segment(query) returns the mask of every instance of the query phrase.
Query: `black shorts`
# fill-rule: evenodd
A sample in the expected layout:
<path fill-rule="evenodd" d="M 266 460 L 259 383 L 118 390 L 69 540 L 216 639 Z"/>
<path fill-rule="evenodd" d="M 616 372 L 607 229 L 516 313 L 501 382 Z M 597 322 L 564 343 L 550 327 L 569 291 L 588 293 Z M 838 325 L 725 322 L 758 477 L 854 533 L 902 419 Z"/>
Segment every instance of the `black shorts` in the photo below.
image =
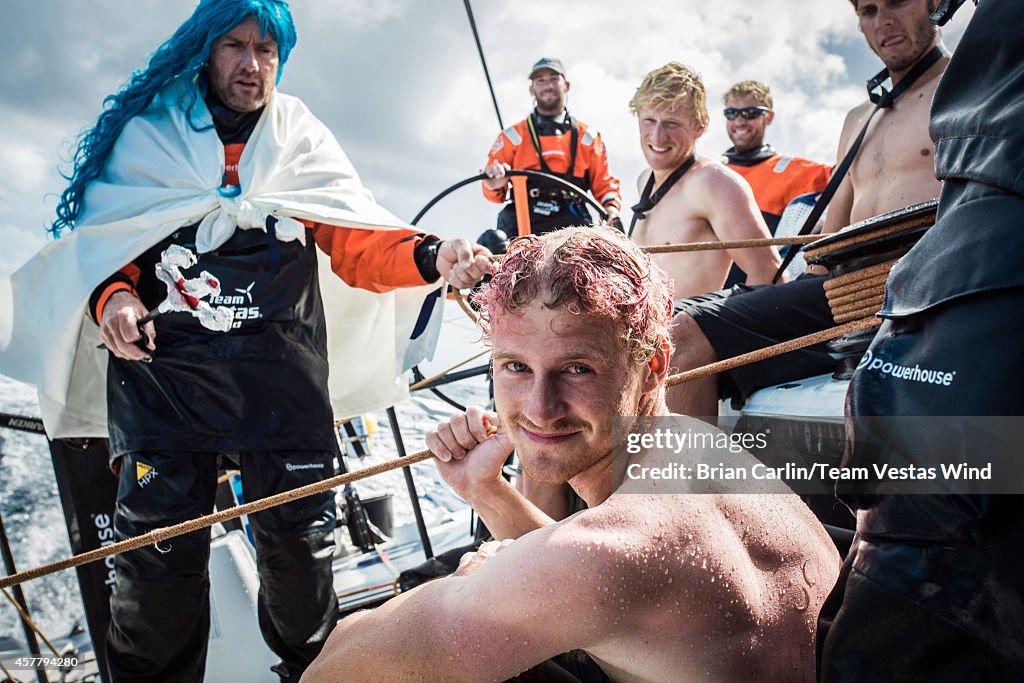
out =
<path fill-rule="evenodd" d="M 831 327 L 834 323 L 823 288 L 824 276 L 804 275 L 789 283 L 757 286 L 737 285 L 729 289 L 697 296 L 676 302 L 675 313 L 683 312 L 693 318 L 721 360 L 736 356 Z M 734 404 L 741 404 L 756 390 L 788 381 L 822 374 L 833 370 L 836 362 L 828 355 L 824 343 L 730 370 L 719 375 L 719 397 L 733 399 Z"/>
<path fill-rule="evenodd" d="M 594 660 L 580 650 L 561 654 L 530 669 L 509 680 L 508 683 L 514 682 L 521 683 L 531 682 L 558 683 L 611 683 L 611 680 Z"/>

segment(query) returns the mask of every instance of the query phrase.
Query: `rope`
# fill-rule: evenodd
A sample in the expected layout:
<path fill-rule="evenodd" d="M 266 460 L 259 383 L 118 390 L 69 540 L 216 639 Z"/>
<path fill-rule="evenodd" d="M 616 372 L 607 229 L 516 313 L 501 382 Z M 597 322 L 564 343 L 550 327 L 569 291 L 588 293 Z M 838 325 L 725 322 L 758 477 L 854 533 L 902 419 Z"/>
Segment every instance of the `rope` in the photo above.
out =
<path fill-rule="evenodd" d="M 834 339 L 849 333 L 879 325 L 882 321 L 871 318 L 866 318 L 767 347 L 670 376 L 666 381 L 666 387 L 700 379 L 744 365 L 761 361 L 791 351 Z"/>
<path fill-rule="evenodd" d="M 893 259 L 888 261 L 857 270 L 841 275 L 833 277 L 825 281 L 823 285 L 826 293 L 838 287 L 855 283 L 861 283 L 872 277 L 883 275 L 887 276 L 893 265 L 896 263 L 897 259 Z"/>
<path fill-rule="evenodd" d="M 433 456 L 429 449 L 408 456 L 394 459 L 352 472 L 339 475 L 298 488 L 253 501 L 167 527 L 159 528 L 147 533 L 38 567 L 0 578 L 0 589 L 16 585 L 62 570 L 79 566 L 107 557 L 161 542 L 188 533 L 210 527 L 214 524 L 257 512 L 295 500 L 327 491 L 362 479 L 423 461 Z"/>
<path fill-rule="evenodd" d="M 835 306 L 840 306 L 853 301 L 863 299 L 866 292 L 877 292 L 885 284 L 886 276 L 881 276 L 877 281 L 872 280 L 839 293 L 835 290 L 828 293 L 828 301 Z"/>
<path fill-rule="evenodd" d="M 850 321 L 855 321 L 873 316 L 879 312 L 881 305 L 881 300 L 876 304 L 870 304 L 858 309 L 853 309 L 848 312 L 839 314 L 833 313 L 833 317 L 838 324 L 844 324 Z"/>
<path fill-rule="evenodd" d="M 890 270 L 898 259 L 894 259 L 868 267 L 853 271 L 826 281 L 824 285 L 826 297 L 835 323 L 840 324 L 859 319 L 873 316 L 880 311 L 884 300 L 884 289 Z"/>
<path fill-rule="evenodd" d="M 25 612 L 9 592 L 4 587 L 2 591 L 7 600 L 13 605 L 22 619 L 44 642 L 48 648 L 52 651 L 55 656 L 59 657 L 60 653 L 42 631 L 34 622 L 30 616 Z"/>
<path fill-rule="evenodd" d="M 460 307 L 476 325 L 482 327 L 480 320 L 480 316 L 474 311 L 463 296 L 460 290 L 452 288 L 453 297 Z"/>
<path fill-rule="evenodd" d="M 884 296 L 881 292 L 876 295 L 870 296 L 863 296 L 851 302 L 841 305 L 835 305 L 835 302 L 830 302 L 834 317 L 844 314 L 849 314 L 853 312 L 874 307 L 876 311 L 879 310 L 883 302 Z"/>
<path fill-rule="evenodd" d="M 720 241 L 712 241 L 642 247 L 642 250 L 649 254 L 658 254 L 718 250 L 725 250 L 771 246 L 800 245 L 809 244 L 824 238 L 820 235 L 805 235 L 799 236 L 780 237 L 744 240 Z"/>
<path fill-rule="evenodd" d="M 493 104 L 500 128 L 504 129 L 502 118 L 489 72 L 470 3 L 470 0 L 464 0 L 464 4 L 469 22 L 478 51 Z"/>
<path fill-rule="evenodd" d="M 106 546 L 8 576 L 0 578 L 0 589 L 16 585 L 66 569 L 76 567 L 110 556 L 151 545 L 245 515 L 257 512 L 426 460 L 433 455 L 428 449 L 414 454 L 397 458 L 352 472 L 339 475 L 301 487 L 219 511 L 202 517 L 159 529 Z M 881 321 L 871 318 L 865 318 L 748 353 L 670 376 L 666 381 L 666 387 L 707 377 L 745 364 L 752 363 L 839 337 L 849 333 L 879 325 Z"/>
<path fill-rule="evenodd" d="M 831 239 L 824 244 L 805 249 L 805 259 L 814 259 L 841 249 L 845 249 L 851 246 L 877 240 L 881 238 L 908 232 L 916 228 L 930 226 L 934 223 L 935 217 L 933 213 L 914 218 L 883 228 L 874 229 L 859 235 L 851 236 L 844 233 L 842 239 L 835 239 L 835 233 L 828 235 Z"/>

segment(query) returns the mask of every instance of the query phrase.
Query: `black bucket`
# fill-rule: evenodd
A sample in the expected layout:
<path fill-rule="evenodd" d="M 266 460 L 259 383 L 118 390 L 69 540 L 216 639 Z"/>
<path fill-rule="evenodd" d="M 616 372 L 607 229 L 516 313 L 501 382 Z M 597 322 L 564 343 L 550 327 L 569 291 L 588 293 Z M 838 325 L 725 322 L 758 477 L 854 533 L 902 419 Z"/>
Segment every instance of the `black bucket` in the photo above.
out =
<path fill-rule="evenodd" d="M 394 533 L 393 506 L 391 493 L 386 493 L 371 497 L 361 498 L 362 505 L 370 522 L 386 535 L 392 537 Z"/>

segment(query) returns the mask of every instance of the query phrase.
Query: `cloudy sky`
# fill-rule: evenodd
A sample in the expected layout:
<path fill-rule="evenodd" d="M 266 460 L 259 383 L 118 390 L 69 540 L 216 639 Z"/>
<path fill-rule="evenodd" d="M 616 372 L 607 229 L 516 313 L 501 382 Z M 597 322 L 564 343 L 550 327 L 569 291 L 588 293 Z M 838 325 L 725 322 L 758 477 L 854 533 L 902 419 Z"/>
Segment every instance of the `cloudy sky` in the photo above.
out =
<path fill-rule="evenodd" d="M 635 179 L 643 168 L 635 122 L 626 105 L 644 73 L 673 59 L 696 67 L 707 86 L 712 119 L 697 151 L 715 156 L 728 146 L 719 104 L 722 93 L 735 81 L 755 77 L 772 85 L 777 115 L 768 137 L 781 151 L 832 163 L 844 113 L 864 97 L 863 82 L 881 67 L 857 32 L 856 18 L 847 0 L 715 0 L 648 0 L 640 4 L 605 0 L 475 0 L 473 8 L 505 126 L 523 118 L 531 106 L 526 75 L 538 56 L 559 56 L 566 64 L 572 86 L 569 110 L 604 134 L 613 172 L 623 180 L 627 205 L 636 201 Z M 334 132 L 378 201 L 409 221 L 428 200 L 450 184 L 479 172 L 499 128 L 461 0 L 292 0 L 299 39 L 279 87 L 302 98 Z M 0 165 L 0 274 L 8 274 L 44 244 L 74 137 L 96 119 L 103 97 L 117 90 L 133 69 L 143 67 L 149 54 L 190 14 L 195 0 L 10 0 L 0 27 Z M 484 201 L 475 187 L 462 189 L 427 215 L 421 225 L 441 235 L 474 237 L 493 224 L 497 206 Z M 946 45 L 954 47 L 974 8 L 968 4 L 945 31 Z"/>

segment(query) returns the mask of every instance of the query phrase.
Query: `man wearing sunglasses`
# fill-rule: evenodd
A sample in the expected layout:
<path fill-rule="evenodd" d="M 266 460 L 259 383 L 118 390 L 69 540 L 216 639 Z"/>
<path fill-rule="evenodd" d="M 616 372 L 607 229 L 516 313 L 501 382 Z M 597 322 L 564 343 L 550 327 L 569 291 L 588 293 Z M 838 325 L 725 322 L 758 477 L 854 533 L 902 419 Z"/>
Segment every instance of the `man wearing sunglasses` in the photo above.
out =
<path fill-rule="evenodd" d="M 780 155 L 770 144 L 765 143 L 766 132 L 774 117 L 772 94 L 768 86 L 757 81 L 747 80 L 734 84 L 723 98 L 726 129 L 733 146 L 724 153 L 725 164 L 748 180 L 770 232 L 774 234 L 784 209 L 793 199 L 804 194 L 821 192 L 827 183 L 832 167 L 798 157 Z"/>

